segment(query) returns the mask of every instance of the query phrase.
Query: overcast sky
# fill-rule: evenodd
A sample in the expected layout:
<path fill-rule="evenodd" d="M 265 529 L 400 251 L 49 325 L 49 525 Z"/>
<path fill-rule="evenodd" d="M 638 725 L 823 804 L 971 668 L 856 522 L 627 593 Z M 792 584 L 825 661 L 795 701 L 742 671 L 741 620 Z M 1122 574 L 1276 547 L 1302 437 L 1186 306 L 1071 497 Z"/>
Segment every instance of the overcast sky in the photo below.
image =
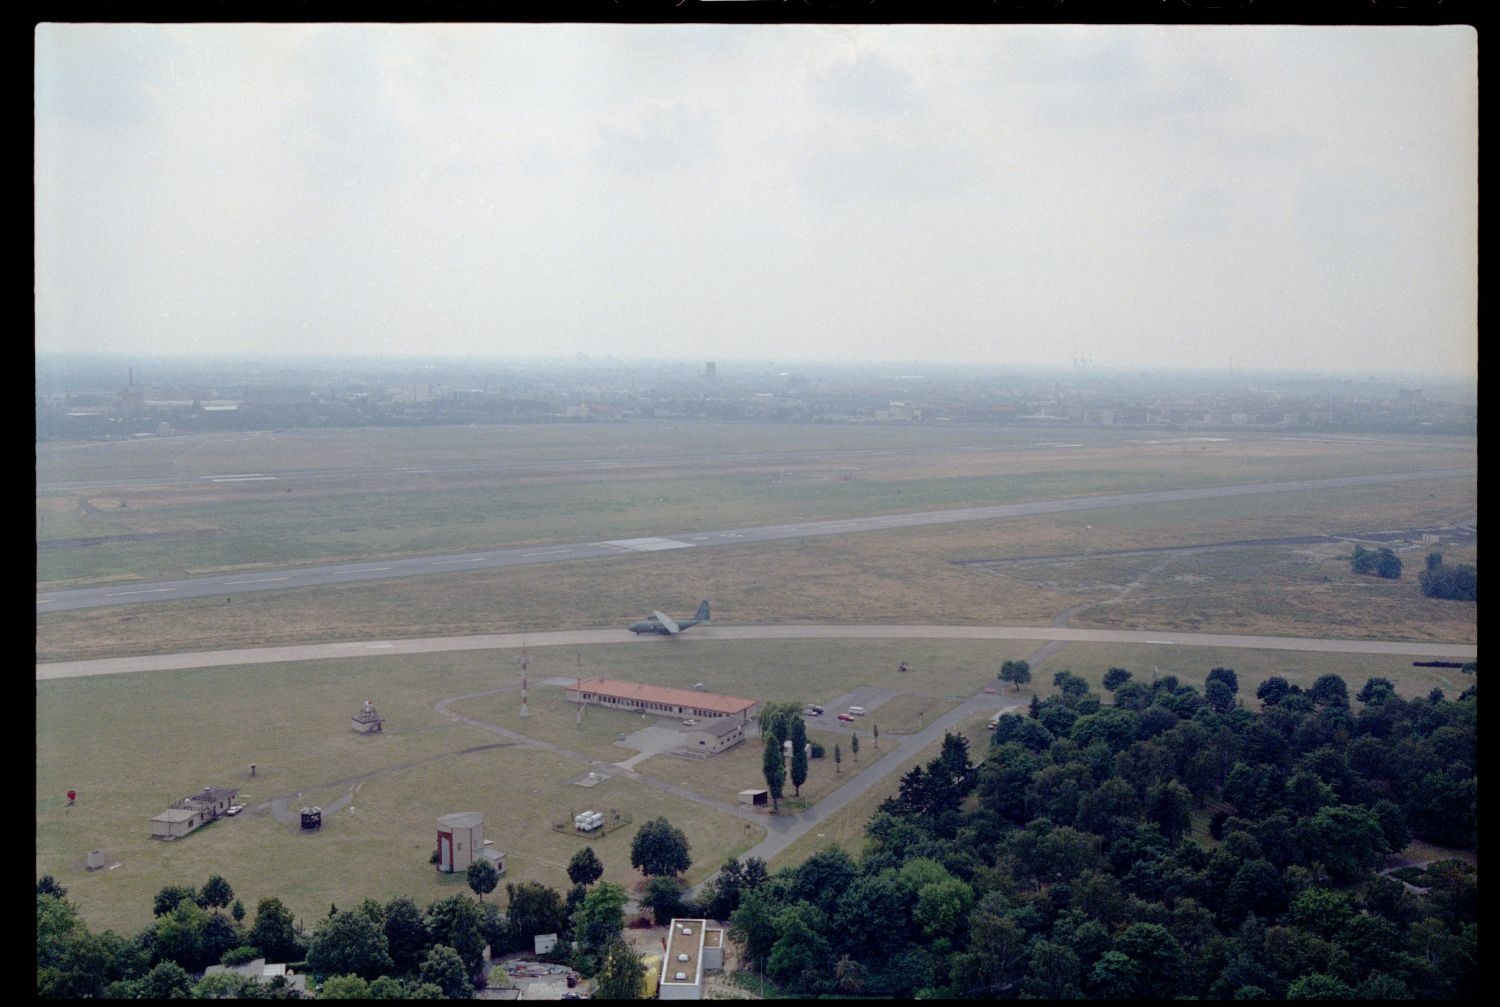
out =
<path fill-rule="evenodd" d="M 906 27 L 469 25 L 78 25 L 41 25 L 35 32 L 37 349 L 167 353 L 660 356 L 697 359 L 842 359 L 1064 364 L 1081 355 L 1099 365 L 1475 371 L 1477 351 L 1477 37 L 1469 27 Z"/>

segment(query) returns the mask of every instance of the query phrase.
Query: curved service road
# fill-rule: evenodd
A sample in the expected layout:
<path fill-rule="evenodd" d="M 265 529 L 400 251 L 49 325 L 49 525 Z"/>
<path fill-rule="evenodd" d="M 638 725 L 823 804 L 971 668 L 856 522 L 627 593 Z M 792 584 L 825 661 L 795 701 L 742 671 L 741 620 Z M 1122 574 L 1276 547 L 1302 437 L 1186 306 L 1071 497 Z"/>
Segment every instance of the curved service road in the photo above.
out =
<path fill-rule="evenodd" d="M 729 545 L 1070 512 L 1251 495 L 1353 487 L 1407 481 L 1477 476 L 1477 469 L 1440 469 L 1424 471 L 1081 497 L 1016 504 L 850 518 L 587 543 L 550 545 L 436 556 L 396 558 L 277 570 L 262 570 L 157 582 L 127 582 L 81 589 L 41 591 L 36 596 L 37 614 L 105 606 L 236 594 L 560 562 L 568 560 L 612 558 L 636 552 Z"/>

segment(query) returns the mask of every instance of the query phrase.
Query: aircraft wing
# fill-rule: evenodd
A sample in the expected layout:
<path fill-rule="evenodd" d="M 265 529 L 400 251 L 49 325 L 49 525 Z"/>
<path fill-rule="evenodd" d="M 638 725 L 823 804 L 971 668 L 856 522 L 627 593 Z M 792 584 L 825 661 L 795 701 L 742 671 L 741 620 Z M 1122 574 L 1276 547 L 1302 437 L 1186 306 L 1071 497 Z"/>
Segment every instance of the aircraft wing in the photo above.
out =
<path fill-rule="evenodd" d="M 669 617 L 659 611 L 654 611 L 653 615 L 668 632 L 670 634 L 678 634 L 681 630 L 679 625 Z"/>

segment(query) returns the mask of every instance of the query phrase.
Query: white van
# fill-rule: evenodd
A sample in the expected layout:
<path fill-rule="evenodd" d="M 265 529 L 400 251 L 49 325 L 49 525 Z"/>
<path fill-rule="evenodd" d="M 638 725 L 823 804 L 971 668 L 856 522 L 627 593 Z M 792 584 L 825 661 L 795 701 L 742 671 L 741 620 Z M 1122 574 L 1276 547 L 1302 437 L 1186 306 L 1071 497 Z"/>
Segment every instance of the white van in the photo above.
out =
<path fill-rule="evenodd" d="M 850 715 L 857 716 L 864 716 L 866 712 L 863 707 L 855 706 L 851 706 L 848 711 Z"/>

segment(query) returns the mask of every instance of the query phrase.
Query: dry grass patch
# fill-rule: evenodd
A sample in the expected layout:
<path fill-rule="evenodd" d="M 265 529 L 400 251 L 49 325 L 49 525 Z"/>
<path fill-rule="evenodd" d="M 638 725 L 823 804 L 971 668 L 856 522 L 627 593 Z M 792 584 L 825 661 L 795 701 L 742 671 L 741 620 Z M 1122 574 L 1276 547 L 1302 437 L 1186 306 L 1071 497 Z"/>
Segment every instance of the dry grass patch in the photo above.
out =
<path fill-rule="evenodd" d="M 853 727 L 864 729 L 865 743 L 874 746 L 870 731 L 873 726 L 881 727 L 882 735 L 897 736 L 913 734 L 958 705 L 952 698 L 920 695 L 902 695 L 881 704 Z"/>

